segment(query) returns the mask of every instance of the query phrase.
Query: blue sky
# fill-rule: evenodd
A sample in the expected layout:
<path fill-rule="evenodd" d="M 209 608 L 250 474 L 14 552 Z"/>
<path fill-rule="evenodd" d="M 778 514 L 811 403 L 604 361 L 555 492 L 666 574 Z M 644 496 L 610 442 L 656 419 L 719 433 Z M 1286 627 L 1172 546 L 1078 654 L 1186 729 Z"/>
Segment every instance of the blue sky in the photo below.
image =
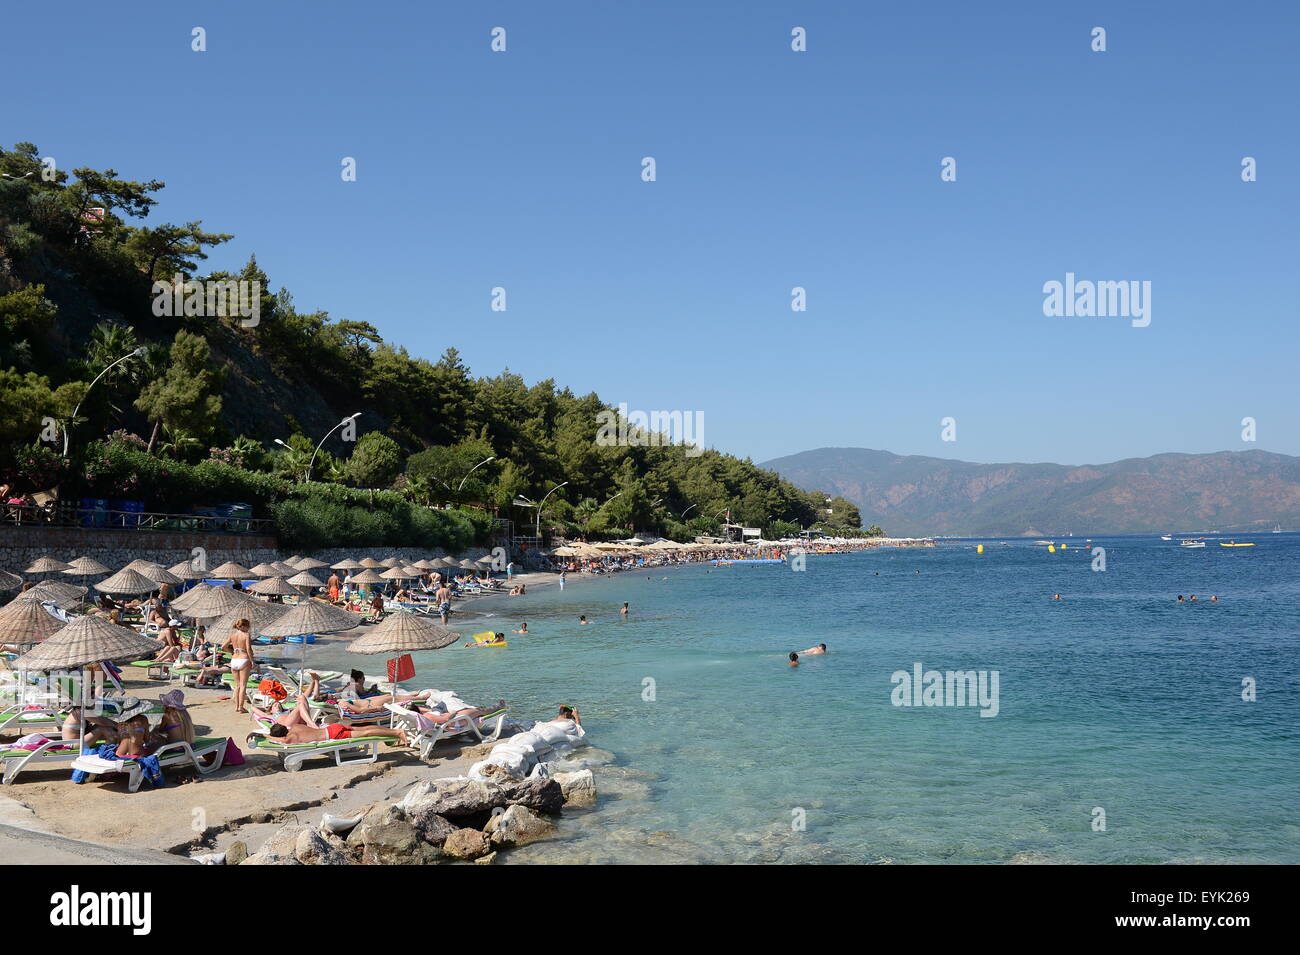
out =
<path fill-rule="evenodd" d="M 1159 3 L 929 3 L 898 13 L 881 4 L 727 2 L 229 3 L 11 6 L 0 17 L 0 58 L 8 65 L 0 142 L 33 141 L 64 168 L 85 164 L 168 182 L 151 222 L 200 219 L 238 237 L 212 255 L 212 268 L 237 267 L 251 252 L 300 307 L 373 322 L 386 338 L 432 359 L 453 344 L 477 375 L 509 369 L 641 409 L 702 410 L 707 444 L 759 460 L 831 444 L 986 461 L 1099 462 L 1160 452 L 1259 448 L 1300 455 L 1296 403 L 1298 142 L 1294 107 L 1300 15 L 1295 4 Z M 1152 320 L 1044 317 L 1042 285 L 1070 271 L 1083 279 L 1152 281 Z M 808 53 L 790 51 L 790 28 L 807 28 Z M 493 286 L 507 288 L 508 312 L 488 310 Z M 1242 156 L 1258 159 L 1258 182 L 1240 181 Z M 1258 419 L 1258 443 L 1242 443 L 1240 420 Z M 506 27 L 508 52 L 491 52 L 489 31 Z M 940 182 L 942 157 L 957 158 L 957 182 Z M 808 311 L 790 311 L 792 287 L 808 289 Z M 1090 51 L 1092 27 L 1107 28 L 1107 52 Z M 208 52 L 190 51 L 192 27 L 206 28 Z M 957 442 L 939 440 L 943 417 L 957 418 Z M 641 157 L 656 158 L 658 181 L 641 181 Z M 343 156 L 357 158 L 357 182 L 340 180 Z"/>

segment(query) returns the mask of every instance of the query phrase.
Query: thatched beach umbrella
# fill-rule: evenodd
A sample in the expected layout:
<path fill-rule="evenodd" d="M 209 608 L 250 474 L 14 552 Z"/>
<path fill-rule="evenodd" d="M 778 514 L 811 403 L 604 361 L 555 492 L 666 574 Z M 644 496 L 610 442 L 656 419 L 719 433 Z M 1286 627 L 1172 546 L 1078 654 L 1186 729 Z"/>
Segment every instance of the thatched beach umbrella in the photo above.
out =
<path fill-rule="evenodd" d="M 242 580 L 253 576 L 250 570 L 236 562 L 232 561 L 222 564 L 208 573 L 208 578 L 215 579 Z"/>
<path fill-rule="evenodd" d="M 139 573 L 152 580 L 159 586 L 165 584 L 174 586 L 180 584 L 184 581 L 180 576 L 173 574 L 168 570 L 160 565 L 154 564 L 143 568 L 139 569 Z"/>
<path fill-rule="evenodd" d="M 62 610 L 72 610 L 85 602 L 86 588 L 55 581 L 44 581 L 15 596 L 15 600 L 33 600 L 39 602 L 52 602 Z"/>
<path fill-rule="evenodd" d="M 293 596 L 299 593 L 294 587 L 287 583 L 283 577 L 275 576 L 257 582 L 249 588 L 250 592 L 263 595 L 288 596 Z"/>
<path fill-rule="evenodd" d="M 65 626 L 66 622 L 53 615 L 45 608 L 39 599 L 16 599 L 0 610 L 0 644 L 14 646 L 31 646 L 39 643 Z"/>
<path fill-rule="evenodd" d="M 78 738 L 82 743 L 80 751 L 84 752 L 84 724 L 87 682 L 84 671 L 85 667 L 111 661 L 135 660 L 159 649 L 156 641 L 138 634 L 130 628 L 115 624 L 102 617 L 88 615 L 77 618 L 52 634 L 34 649 L 18 658 L 14 667 L 35 671 L 82 670 L 81 683 L 82 706 Z"/>
<path fill-rule="evenodd" d="M 264 578 L 281 576 L 279 569 L 275 564 L 263 562 L 256 565 L 250 569 L 250 575 Z"/>
<path fill-rule="evenodd" d="M 294 565 L 297 569 L 306 571 L 329 566 L 326 562 L 313 558 L 305 557 L 297 561 Z"/>
<path fill-rule="evenodd" d="M 361 565 L 366 568 L 376 568 L 385 566 L 383 563 L 373 558 L 367 557 L 360 560 Z"/>
<path fill-rule="evenodd" d="M 411 565 L 412 566 L 427 571 L 437 569 L 439 565 L 434 559 L 425 558 L 418 561 Z"/>
<path fill-rule="evenodd" d="M 378 575 L 385 580 L 401 580 L 410 579 L 412 575 L 408 574 L 402 567 L 391 567 Z"/>
<path fill-rule="evenodd" d="M 462 569 L 477 571 L 479 566 L 474 562 L 466 559 L 457 562 L 455 566 L 457 566 Z"/>
<path fill-rule="evenodd" d="M 380 562 L 384 567 L 389 568 L 400 566 L 402 562 L 401 558 L 395 556 L 391 556 L 384 559 Z"/>
<path fill-rule="evenodd" d="M 322 633 L 340 632 L 353 629 L 359 624 L 359 619 L 352 613 L 335 607 L 327 602 L 314 598 L 309 598 L 289 609 L 284 615 L 262 629 L 262 637 L 302 637 L 302 651 L 301 666 L 305 668 L 307 636 Z"/>
<path fill-rule="evenodd" d="M 48 556 L 43 556 L 26 569 L 24 573 L 61 573 L 67 570 L 71 565 Z"/>
<path fill-rule="evenodd" d="M 303 559 L 303 555 L 298 555 L 296 554 L 285 559 L 284 563 L 296 567 L 296 564 L 298 561 Z"/>
<path fill-rule="evenodd" d="M 192 561 L 182 561 L 168 568 L 169 572 L 184 581 L 202 580 L 207 572 L 194 567 Z"/>
<path fill-rule="evenodd" d="M 140 572 L 130 568 L 126 568 L 95 584 L 95 589 L 107 594 L 120 594 L 129 596 L 146 594 L 158 589 L 159 585 L 151 579 Z"/>
<path fill-rule="evenodd" d="M 23 583 L 23 578 L 15 574 L 0 569 L 0 591 L 16 589 L 20 588 Z"/>
<path fill-rule="evenodd" d="M 287 579 L 287 583 L 297 587 L 319 588 L 325 586 L 324 582 L 309 572 L 304 570 Z"/>
<path fill-rule="evenodd" d="M 290 608 L 286 605 L 270 603 L 265 601 L 253 601 L 247 605 L 233 609 L 210 625 L 209 630 L 218 633 L 233 631 L 235 623 L 241 619 L 248 619 L 250 623 L 250 636 L 266 636 L 264 629 L 288 613 Z"/>
<path fill-rule="evenodd" d="M 489 566 L 494 563 L 495 559 L 492 555 L 488 554 L 475 560 L 474 563 L 480 566 Z"/>
<path fill-rule="evenodd" d="M 370 655 L 383 653 L 395 657 L 406 653 L 442 649 L 455 643 L 460 639 L 460 635 L 443 627 L 426 617 L 410 613 L 400 612 L 390 615 L 371 630 L 348 645 L 347 650 L 353 653 Z M 393 680 L 391 691 L 395 697 L 397 690 L 397 681 Z"/>
<path fill-rule="evenodd" d="M 67 569 L 62 572 L 67 575 L 88 576 L 110 573 L 110 568 L 98 561 L 88 556 L 82 556 L 70 562 Z"/>
<path fill-rule="evenodd" d="M 171 603 L 174 610 L 189 616 L 188 609 L 189 605 L 197 601 L 206 593 L 215 588 L 211 585 L 200 581 Z"/>
<path fill-rule="evenodd" d="M 331 569 L 338 570 L 345 570 L 362 569 L 365 565 L 353 559 L 349 558 L 331 565 Z"/>
<path fill-rule="evenodd" d="M 211 586 L 202 591 L 199 596 L 185 605 L 182 609 L 185 615 L 197 619 L 208 619 L 219 618 L 236 609 L 246 608 L 259 602 L 248 594 L 223 586 Z"/>
<path fill-rule="evenodd" d="M 368 568 L 360 573 L 352 576 L 350 582 L 354 584 L 364 584 L 368 585 L 381 584 L 386 583 L 385 578 L 373 570 Z"/>

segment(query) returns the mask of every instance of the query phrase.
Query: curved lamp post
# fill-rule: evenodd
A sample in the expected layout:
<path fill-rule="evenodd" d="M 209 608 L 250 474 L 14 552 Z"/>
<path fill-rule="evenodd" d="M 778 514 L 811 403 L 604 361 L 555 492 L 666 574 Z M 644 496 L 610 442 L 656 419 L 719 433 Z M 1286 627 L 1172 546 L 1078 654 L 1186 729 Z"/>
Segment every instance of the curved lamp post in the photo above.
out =
<path fill-rule="evenodd" d="M 100 379 L 115 367 L 130 358 L 135 357 L 142 357 L 146 351 L 145 346 L 140 346 L 107 366 L 94 378 L 88 387 L 86 393 L 74 408 L 71 416 L 64 430 L 63 457 L 67 457 L 69 448 L 70 430 L 76 419 L 79 409 L 89 392 Z"/>
<path fill-rule="evenodd" d="M 489 456 L 489 457 L 478 463 L 467 473 L 458 486 L 457 493 L 464 489 L 463 487 L 469 476 L 477 469 L 485 464 L 495 460 L 495 456 Z"/>
<path fill-rule="evenodd" d="M 310 481 L 316 457 L 324 443 L 335 431 L 359 417 L 361 413 L 359 412 L 343 419 L 330 430 L 321 440 L 318 444 L 310 460 L 306 473 L 305 481 Z"/>
<path fill-rule="evenodd" d="M 540 528 L 540 522 L 542 514 L 542 508 L 547 498 L 553 493 L 560 488 L 567 485 L 567 481 L 557 485 L 548 492 L 537 505 L 537 515 L 535 535 L 541 541 Z"/>

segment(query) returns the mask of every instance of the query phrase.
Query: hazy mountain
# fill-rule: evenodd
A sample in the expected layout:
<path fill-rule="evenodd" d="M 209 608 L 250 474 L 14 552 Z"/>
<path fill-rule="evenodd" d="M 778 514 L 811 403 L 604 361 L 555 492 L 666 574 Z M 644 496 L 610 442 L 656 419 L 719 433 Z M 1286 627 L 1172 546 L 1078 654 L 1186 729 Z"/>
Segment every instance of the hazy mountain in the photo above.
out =
<path fill-rule="evenodd" d="M 1288 530 L 1300 528 L 1300 458 L 1256 450 L 1202 454 L 1164 454 L 1097 465 L 1070 466 L 1053 464 L 980 464 L 923 456 L 905 456 L 863 448 L 820 448 L 768 461 L 762 464 L 802 488 L 839 494 L 860 506 L 863 526 L 876 523 L 895 536 L 1058 536 L 1068 534 L 1272 530 L 1276 522 Z"/>

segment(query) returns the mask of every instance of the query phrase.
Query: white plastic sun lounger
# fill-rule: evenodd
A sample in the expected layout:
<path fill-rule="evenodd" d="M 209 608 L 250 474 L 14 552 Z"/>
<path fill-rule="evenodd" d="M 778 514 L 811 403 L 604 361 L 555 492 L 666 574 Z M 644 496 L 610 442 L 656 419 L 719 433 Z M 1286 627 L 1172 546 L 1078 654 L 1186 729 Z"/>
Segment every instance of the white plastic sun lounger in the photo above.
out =
<path fill-rule="evenodd" d="M 36 749 L 28 750 L 4 747 L 0 751 L 0 760 L 3 764 L 3 785 L 11 784 L 25 770 L 59 769 L 65 767 L 80 755 L 81 748 L 77 740 L 50 739 Z"/>
<path fill-rule="evenodd" d="M 158 758 L 162 768 L 181 766 L 194 769 L 201 774 L 210 774 L 222 766 L 227 742 L 227 737 L 213 738 L 197 738 L 194 744 L 182 741 L 165 744 L 152 754 Z M 72 769 L 81 770 L 91 775 L 101 775 L 118 772 L 128 773 L 128 791 L 133 793 L 138 791 L 143 780 L 143 775 L 136 760 L 130 759 L 124 760 L 106 759 L 91 755 L 77 757 L 71 764 Z M 203 763 L 203 757 L 213 756 L 210 763 Z"/>
<path fill-rule="evenodd" d="M 406 729 L 410 745 L 418 748 L 422 759 L 427 759 L 439 742 L 463 735 L 471 735 L 481 742 L 497 740 L 503 729 L 507 711 L 503 709 L 489 713 L 481 717 L 457 716 L 430 729 L 422 728 L 418 714 L 398 704 L 389 703 L 384 706 L 392 715 L 392 727 Z M 485 736 L 483 730 L 493 725 L 494 720 L 495 724 L 490 734 Z"/>

